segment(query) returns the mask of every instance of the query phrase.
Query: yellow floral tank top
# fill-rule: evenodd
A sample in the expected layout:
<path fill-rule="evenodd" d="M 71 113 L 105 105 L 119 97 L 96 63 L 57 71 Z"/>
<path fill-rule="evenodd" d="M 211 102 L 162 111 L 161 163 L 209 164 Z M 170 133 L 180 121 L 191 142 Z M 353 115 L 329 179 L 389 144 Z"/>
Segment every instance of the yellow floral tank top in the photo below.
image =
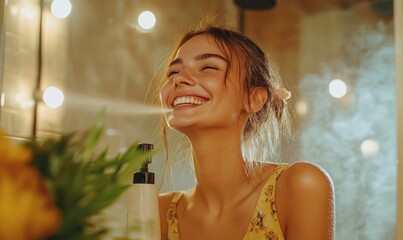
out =
<path fill-rule="evenodd" d="M 276 209 L 275 200 L 275 187 L 277 179 L 283 170 L 289 165 L 283 164 L 276 166 L 276 167 L 265 184 L 260 193 L 257 203 L 246 233 L 242 240 L 284 240 L 284 238 L 279 222 Z M 167 213 L 168 233 L 168 240 L 180 240 L 178 220 L 176 213 L 177 204 L 183 195 L 183 192 L 178 192 L 173 198 Z"/>

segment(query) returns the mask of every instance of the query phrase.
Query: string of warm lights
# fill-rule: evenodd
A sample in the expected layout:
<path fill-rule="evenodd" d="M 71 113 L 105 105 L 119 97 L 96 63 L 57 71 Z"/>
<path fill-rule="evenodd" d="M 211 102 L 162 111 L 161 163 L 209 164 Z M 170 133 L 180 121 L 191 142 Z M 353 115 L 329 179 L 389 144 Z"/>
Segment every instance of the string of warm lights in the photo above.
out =
<path fill-rule="evenodd" d="M 34 106 L 34 101 L 43 101 L 47 107 L 52 108 L 57 108 L 62 106 L 65 97 L 63 91 L 59 88 L 55 86 L 49 86 L 44 90 L 34 96 L 34 99 L 30 99 L 26 94 L 20 92 L 15 95 L 15 100 L 18 106 L 22 108 L 26 108 Z M 53 0 L 51 3 L 50 8 L 52 15 L 56 18 L 61 19 L 65 19 L 70 16 L 73 9 L 72 3 L 68 0 Z M 151 31 L 155 27 L 156 23 L 156 16 L 151 10 L 147 10 L 140 13 L 137 18 L 137 27 L 143 32 Z M 9 7 L 9 10 L 12 16 L 17 16 L 21 15 L 24 19 L 34 19 L 37 15 L 36 9 L 34 7 L 27 4 L 23 5 L 20 3 Z M 6 94 L 3 92 L 1 95 L 0 101 L 1 107 L 5 106 L 6 102 Z"/>

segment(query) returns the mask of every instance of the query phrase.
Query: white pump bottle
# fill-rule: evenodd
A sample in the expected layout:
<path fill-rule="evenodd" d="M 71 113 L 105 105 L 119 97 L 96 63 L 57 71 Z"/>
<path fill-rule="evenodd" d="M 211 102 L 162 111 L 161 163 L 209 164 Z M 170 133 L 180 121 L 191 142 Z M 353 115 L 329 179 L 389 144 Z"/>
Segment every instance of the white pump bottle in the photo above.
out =
<path fill-rule="evenodd" d="M 142 164 L 140 171 L 133 174 L 133 183 L 128 192 L 128 205 L 127 228 L 127 239 L 134 240 L 160 240 L 160 223 L 158 199 L 158 191 L 157 187 L 154 183 L 154 173 L 148 171 L 148 164 L 152 162 L 151 155 L 146 162 Z M 138 147 L 146 153 L 154 149 L 152 144 L 141 143 Z"/>

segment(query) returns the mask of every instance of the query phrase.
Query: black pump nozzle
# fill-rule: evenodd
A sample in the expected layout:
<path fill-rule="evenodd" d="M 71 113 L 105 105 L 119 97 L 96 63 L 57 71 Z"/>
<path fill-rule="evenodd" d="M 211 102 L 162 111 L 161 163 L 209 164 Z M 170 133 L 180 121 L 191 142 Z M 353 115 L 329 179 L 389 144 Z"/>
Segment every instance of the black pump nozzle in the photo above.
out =
<path fill-rule="evenodd" d="M 154 144 L 142 143 L 138 145 L 138 149 L 142 150 L 144 152 L 151 152 L 154 148 Z M 141 165 L 140 171 L 143 172 L 148 172 L 148 164 L 152 162 L 152 158 L 150 154 L 146 162 L 145 160 Z"/>
<path fill-rule="evenodd" d="M 151 155 L 150 155 L 147 160 L 142 163 L 140 168 L 140 172 L 135 172 L 133 175 L 133 182 L 134 184 L 139 183 L 150 184 L 154 184 L 154 173 L 150 172 L 148 172 L 148 164 L 152 162 L 152 158 Z M 138 149 L 142 150 L 144 152 L 149 152 L 153 150 L 155 145 L 146 143 L 142 143 L 138 145 Z"/>

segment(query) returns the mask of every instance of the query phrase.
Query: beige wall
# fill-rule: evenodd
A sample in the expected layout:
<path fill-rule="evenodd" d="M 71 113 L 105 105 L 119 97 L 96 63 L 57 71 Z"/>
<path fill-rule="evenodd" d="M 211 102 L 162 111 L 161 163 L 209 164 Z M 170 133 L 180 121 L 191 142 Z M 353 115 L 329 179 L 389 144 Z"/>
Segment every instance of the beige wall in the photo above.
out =
<path fill-rule="evenodd" d="M 397 152 L 398 160 L 398 177 L 397 181 L 398 185 L 397 204 L 398 204 L 397 217 L 397 229 L 396 240 L 400 240 L 403 239 L 403 147 L 402 149 L 403 143 L 403 67 L 402 69 L 403 63 L 403 0 L 395 0 L 394 3 L 395 25 L 395 33 L 396 55 L 396 68 L 397 78 L 396 82 L 397 96 L 397 146 L 398 154 Z"/>

